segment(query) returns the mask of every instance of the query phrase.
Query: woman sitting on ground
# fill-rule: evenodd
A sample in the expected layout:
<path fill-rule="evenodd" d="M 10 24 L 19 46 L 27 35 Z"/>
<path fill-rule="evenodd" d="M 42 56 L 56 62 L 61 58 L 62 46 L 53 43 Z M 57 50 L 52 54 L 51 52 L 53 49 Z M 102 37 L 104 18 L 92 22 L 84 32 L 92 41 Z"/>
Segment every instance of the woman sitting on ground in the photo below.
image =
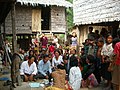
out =
<path fill-rule="evenodd" d="M 78 61 L 76 57 L 74 55 L 74 58 L 72 58 L 74 62 L 70 64 L 72 65 L 71 66 L 69 74 L 69 83 L 71 90 L 80 90 L 81 83 L 82 77 L 80 68 L 78 66 Z"/>
<path fill-rule="evenodd" d="M 94 58 L 94 56 L 90 55 L 88 55 L 86 60 L 87 66 L 83 68 L 82 75 L 83 80 L 82 81 L 82 87 L 87 87 L 91 88 L 97 86 L 98 84 L 98 83 L 93 73 L 94 73 L 95 68 L 94 61 L 95 63 Z"/>
<path fill-rule="evenodd" d="M 57 67 L 57 65 L 61 64 L 62 66 L 63 64 L 63 59 L 59 50 L 55 50 L 54 53 L 55 55 L 52 59 L 52 67 L 53 71 L 55 71 Z"/>

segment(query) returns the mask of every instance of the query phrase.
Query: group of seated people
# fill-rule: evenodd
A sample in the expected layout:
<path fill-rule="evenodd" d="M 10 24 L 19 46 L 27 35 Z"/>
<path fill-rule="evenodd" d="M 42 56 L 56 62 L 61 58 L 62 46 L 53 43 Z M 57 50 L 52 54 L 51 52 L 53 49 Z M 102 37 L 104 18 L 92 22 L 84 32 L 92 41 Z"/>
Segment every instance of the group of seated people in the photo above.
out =
<path fill-rule="evenodd" d="M 36 81 L 38 79 L 47 79 L 49 80 L 49 84 L 51 84 L 52 81 L 51 81 L 53 77 L 53 86 L 58 87 L 56 88 L 60 88 L 64 90 L 66 85 L 70 88 L 73 88 L 73 90 L 79 90 L 79 89 L 81 85 L 81 83 L 82 77 L 80 68 L 78 66 L 78 61 L 76 57 L 73 58 L 74 63 L 72 63 L 70 67 L 71 67 L 69 71 L 69 80 L 69 82 L 67 78 L 68 76 L 66 73 L 66 70 L 62 56 L 59 56 L 59 52 L 60 53 L 57 49 L 54 53 L 56 57 L 54 57 L 52 58 L 52 62 L 50 62 L 50 59 L 48 54 L 44 54 L 43 57 L 43 59 L 39 61 L 37 65 L 36 65 L 35 61 L 34 63 L 35 57 L 33 56 L 29 56 L 27 61 L 23 61 L 20 68 L 20 73 L 22 80 L 26 82 L 29 81 Z M 58 55 L 59 57 L 56 56 Z"/>
<path fill-rule="evenodd" d="M 87 69 L 82 70 L 79 65 L 79 61 L 75 54 L 72 54 L 68 61 L 67 55 L 63 57 L 61 56 L 59 51 L 57 50 L 54 51 L 55 56 L 52 58 L 52 62 L 51 63 L 50 58 L 48 54 L 44 54 L 43 57 L 44 58 L 37 63 L 39 64 L 37 64 L 34 62 L 35 58 L 34 56 L 29 56 L 27 61 L 23 61 L 20 68 L 20 73 L 21 77 L 25 82 L 30 81 L 36 81 L 38 79 L 47 79 L 49 80 L 49 84 L 51 84 L 52 81 L 51 81 L 53 77 L 53 86 L 58 87 L 56 88 L 60 88 L 64 90 L 66 89 L 64 88 L 69 88 L 69 90 L 79 90 L 82 84 L 83 88 L 86 82 L 86 80 L 89 85 L 97 86 L 98 84 L 96 80 L 95 82 L 95 78 L 93 74 L 92 74 L 95 68 L 94 65 L 94 57 L 92 55 L 88 55 L 87 58 Z M 75 50 L 73 50 L 72 53 L 75 53 Z"/>

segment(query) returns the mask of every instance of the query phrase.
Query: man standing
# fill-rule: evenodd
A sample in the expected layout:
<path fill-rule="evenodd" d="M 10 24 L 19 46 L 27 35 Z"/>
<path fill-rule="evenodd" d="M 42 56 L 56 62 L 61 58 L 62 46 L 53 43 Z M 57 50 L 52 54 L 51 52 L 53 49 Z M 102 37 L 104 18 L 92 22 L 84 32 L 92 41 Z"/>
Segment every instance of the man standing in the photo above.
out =
<path fill-rule="evenodd" d="M 20 64 L 22 60 L 18 53 L 14 53 L 12 57 L 11 70 L 11 75 L 12 83 L 13 87 L 16 87 L 16 85 L 20 86 L 21 84 L 20 71 L 19 72 L 20 66 Z"/>
<path fill-rule="evenodd" d="M 93 31 L 93 27 L 89 27 L 89 30 L 88 39 L 90 39 L 94 40 L 95 38 L 95 33 Z"/>

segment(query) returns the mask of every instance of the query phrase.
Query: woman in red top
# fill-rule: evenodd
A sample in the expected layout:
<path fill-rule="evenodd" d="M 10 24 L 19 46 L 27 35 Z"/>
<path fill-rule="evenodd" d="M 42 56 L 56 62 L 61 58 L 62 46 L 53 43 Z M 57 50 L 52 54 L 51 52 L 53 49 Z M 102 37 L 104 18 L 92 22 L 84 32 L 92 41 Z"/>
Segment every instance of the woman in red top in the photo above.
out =
<path fill-rule="evenodd" d="M 48 48 L 49 52 L 52 54 L 52 58 L 54 55 L 55 47 L 53 43 L 52 42 Z"/>
<path fill-rule="evenodd" d="M 119 43 L 120 40 L 118 39 L 115 40 L 116 43 L 113 42 L 114 51 L 113 51 L 115 55 L 115 61 L 114 62 L 115 64 L 112 75 L 112 83 L 114 84 L 113 87 L 114 85 L 114 90 L 120 90 L 120 41 Z"/>
<path fill-rule="evenodd" d="M 119 37 L 118 41 L 117 39 L 116 42 L 117 43 L 113 43 L 114 51 L 113 51 L 115 55 L 116 61 L 115 59 L 115 64 L 112 76 L 112 82 L 114 85 L 113 84 L 114 88 L 113 86 L 114 90 L 120 90 L 120 29 L 118 29 L 117 33 Z M 114 45 L 115 45 L 115 46 L 114 47 Z"/>

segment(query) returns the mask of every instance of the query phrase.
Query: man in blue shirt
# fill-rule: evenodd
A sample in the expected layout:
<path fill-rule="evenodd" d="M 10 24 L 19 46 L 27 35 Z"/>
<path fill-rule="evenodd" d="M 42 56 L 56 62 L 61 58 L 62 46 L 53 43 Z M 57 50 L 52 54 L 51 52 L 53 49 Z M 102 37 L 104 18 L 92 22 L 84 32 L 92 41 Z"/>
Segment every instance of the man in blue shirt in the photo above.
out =
<path fill-rule="evenodd" d="M 52 71 L 51 68 L 51 64 L 49 60 L 49 55 L 46 54 L 43 56 L 43 60 L 40 60 L 38 64 L 38 73 L 37 77 L 41 79 L 49 79 L 49 82 L 51 82 L 51 75 Z"/>

